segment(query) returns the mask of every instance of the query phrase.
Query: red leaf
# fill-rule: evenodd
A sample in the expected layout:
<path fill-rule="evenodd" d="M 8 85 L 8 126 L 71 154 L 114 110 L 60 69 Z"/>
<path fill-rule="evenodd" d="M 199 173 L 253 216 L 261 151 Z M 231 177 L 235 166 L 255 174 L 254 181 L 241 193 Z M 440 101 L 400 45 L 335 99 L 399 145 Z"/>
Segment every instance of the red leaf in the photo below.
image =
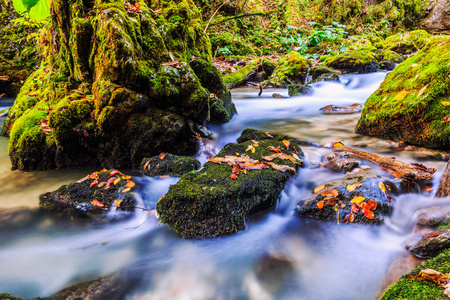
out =
<path fill-rule="evenodd" d="M 90 185 L 90 189 L 91 188 L 97 184 L 98 184 L 98 180 L 94 180 Z"/>
<path fill-rule="evenodd" d="M 162 161 L 164 159 L 165 155 L 165 153 L 163 152 L 159 154 L 159 157 Z"/>
<path fill-rule="evenodd" d="M 116 175 L 120 173 L 118 170 L 113 170 L 110 174 L 110 176 L 112 176 Z"/>
<path fill-rule="evenodd" d="M 90 202 L 92 205 L 99 207 L 104 207 L 104 204 L 101 202 L 97 200 L 94 200 Z"/>
<path fill-rule="evenodd" d="M 373 212 L 369 210 L 370 211 L 368 211 L 364 213 L 367 218 L 370 219 L 374 219 L 375 217 Z"/>
<path fill-rule="evenodd" d="M 298 155 L 298 152 L 296 148 L 295 147 L 294 145 L 293 147 L 293 153 L 297 155 Z"/>
<path fill-rule="evenodd" d="M 233 173 L 233 174 L 230 175 L 230 178 L 233 179 L 237 179 L 238 177 L 238 175 Z"/>
<path fill-rule="evenodd" d="M 323 200 L 318 202 L 316 203 L 318 204 L 316 204 L 319 209 L 322 209 L 324 205 L 324 201 Z"/>
<path fill-rule="evenodd" d="M 320 195 L 329 196 L 337 197 L 339 195 L 339 191 L 335 189 L 327 189 L 320 193 Z"/>
<path fill-rule="evenodd" d="M 443 123 L 448 123 L 450 120 L 450 118 L 447 116 L 445 116 L 443 120 Z"/>
<path fill-rule="evenodd" d="M 438 233 L 434 233 L 436 234 L 431 234 L 426 237 L 430 238 L 435 237 L 441 235 Z"/>
<path fill-rule="evenodd" d="M 358 213 L 359 212 L 359 208 L 357 204 L 353 204 L 351 207 L 351 211 L 355 213 Z"/>
<path fill-rule="evenodd" d="M 105 188 L 106 189 L 108 189 L 114 182 L 117 178 L 115 177 L 111 177 L 107 182 Z"/>
<path fill-rule="evenodd" d="M 370 199 L 368 202 L 368 206 L 369 206 L 371 210 L 376 210 L 377 206 L 377 204 L 374 200 Z"/>

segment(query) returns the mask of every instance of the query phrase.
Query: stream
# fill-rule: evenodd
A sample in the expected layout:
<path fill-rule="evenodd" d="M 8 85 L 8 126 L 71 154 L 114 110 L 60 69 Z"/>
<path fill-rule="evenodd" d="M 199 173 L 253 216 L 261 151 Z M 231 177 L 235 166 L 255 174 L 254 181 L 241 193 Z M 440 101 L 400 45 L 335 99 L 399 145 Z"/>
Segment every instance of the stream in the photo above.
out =
<path fill-rule="evenodd" d="M 0 209 L 0 242 L 0 291 L 27 298 L 49 296 L 70 285 L 122 270 L 136 283 L 125 299 L 168 299 L 172 300 L 235 299 L 268 300 L 272 299 L 373 300 L 390 264 L 403 249 L 414 222 L 414 213 L 417 208 L 430 205 L 432 200 L 423 194 L 411 194 L 398 197 L 395 212 L 384 226 L 341 225 L 300 218 L 292 211 L 299 201 L 308 197 L 314 187 L 345 175 L 318 166 L 331 149 L 308 146 L 301 147 L 305 154 L 306 166 L 288 182 L 275 209 L 252 217 L 247 224 L 247 229 L 234 235 L 215 239 L 193 240 L 182 239 L 147 212 L 139 210 L 130 219 L 108 223 L 84 223 L 56 218 L 38 211 L 39 195 L 79 179 L 96 170 L 87 169 L 56 170 L 31 172 L 11 171 L 7 150 L 7 139 L 0 137 Z M 197 157 L 203 164 L 210 153 L 215 153 L 227 143 L 234 142 L 244 128 L 255 128 L 285 134 L 324 145 L 340 139 L 345 145 L 361 148 L 368 152 L 388 153 L 407 163 L 418 162 L 437 169 L 434 179 L 436 185 L 443 172 L 446 162 L 431 160 L 424 151 L 396 151 L 390 142 L 353 133 L 360 114 L 325 115 L 318 109 L 330 104 L 348 106 L 354 103 L 363 104 L 385 78 L 386 72 L 358 75 L 343 75 L 340 82 L 321 82 L 313 84 L 313 95 L 288 98 L 272 98 L 272 92 L 288 96 L 286 90 L 264 90 L 260 98 L 257 88 L 239 88 L 232 91 L 238 114 L 227 124 L 208 127 L 213 135 L 201 148 Z M 139 206 L 154 210 L 157 200 L 179 179 L 139 177 L 135 180 L 144 187 L 138 191 Z"/>

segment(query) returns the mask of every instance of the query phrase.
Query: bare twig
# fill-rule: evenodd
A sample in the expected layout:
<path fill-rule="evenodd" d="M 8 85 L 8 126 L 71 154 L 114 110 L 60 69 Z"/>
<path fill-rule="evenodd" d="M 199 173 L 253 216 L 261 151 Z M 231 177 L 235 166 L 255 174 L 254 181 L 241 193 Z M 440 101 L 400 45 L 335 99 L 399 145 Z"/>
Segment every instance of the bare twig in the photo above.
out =
<path fill-rule="evenodd" d="M 224 2 L 218 7 L 209 20 L 206 26 L 205 27 L 204 32 L 205 34 L 212 20 L 215 16 L 221 7 L 229 2 L 230 1 L 226 1 Z"/>

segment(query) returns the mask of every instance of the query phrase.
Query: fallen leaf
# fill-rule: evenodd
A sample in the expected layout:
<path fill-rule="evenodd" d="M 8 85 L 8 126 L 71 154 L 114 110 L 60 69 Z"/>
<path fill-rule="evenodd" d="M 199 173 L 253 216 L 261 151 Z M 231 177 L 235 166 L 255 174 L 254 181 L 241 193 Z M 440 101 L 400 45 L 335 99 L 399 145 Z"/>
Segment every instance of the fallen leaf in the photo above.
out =
<path fill-rule="evenodd" d="M 340 142 L 332 142 L 331 145 L 333 148 L 342 147 L 346 146 L 342 143 Z"/>
<path fill-rule="evenodd" d="M 126 186 L 127 188 L 131 188 L 135 186 L 135 183 L 133 181 L 129 180 L 127 180 Z"/>
<path fill-rule="evenodd" d="M 276 147 L 270 146 L 269 145 L 268 149 L 277 153 L 281 153 L 280 147 L 279 146 L 275 148 Z"/>
<path fill-rule="evenodd" d="M 361 183 L 355 183 L 350 185 L 349 185 L 346 187 L 348 192 L 352 192 L 353 191 L 358 187 L 362 185 Z"/>
<path fill-rule="evenodd" d="M 105 188 L 106 189 L 108 189 L 113 183 L 116 179 L 115 177 L 111 177 L 107 182 Z"/>
<path fill-rule="evenodd" d="M 319 191 L 325 188 L 325 185 L 323 185 L 316 187 L 314 190 L 314 194 L 318 193 Z"/>
<path fill-rule="evenodd" d="M 90 189 L 91 188 L 97 184 L 98 184 L 98 180 L 94 180 L 90 185 Z"/>
<path fill-rule="evenodd" d="M 375 217 L 373 212 L 369 210 L 370 211 L 368 211 L 363 214 L 367 217 L 366 218 L 370 219 L 374 219 Z"/>
<path fill-rule="evenodd" d="M 121 181 L 121 178 L 118 178 L 114 180 L 113 184 L 115 185 Z"/>
<path fill-rule="evenodd" d="M 159 157 L 162 161 L 164 159 L 165 155 L 165 153 L 163 152 L 159 154 Z"/>
<path fill-rule="evenodd" d="M 94 200 L 90 202 L 92 205 L 99 207 L 104 207 L 104 204 L 101 202 L 97 200 Z"/>
<path fill-rule="evenodd" d="M 355 219 L 355 217 L 352 211 L 350 214 L 349 212 L 348 218 L 349 222 L 353 223 Z"/>
<path fill-rule="evenodd" d="M 443 120 L 443 123 L 448 123 L 450 120 L 450 118 L 447 116 L 445 116 Z"/>
<path fill-rule="evenodd" d="M 53 129 L 49 127 L 49 126 L 45 124 L 41 124 L 39 128 L 41 130 L 46 134 L 47 134 L 53 131 Z"/>
<path fill-rule="evenodd" d="M 324 205 L 324 201 L 322 200 L 323 201 L 318 201 L 317 204 L 316 204 L 319 209 L 322 209 Z"/>
<path fill-rule="evenodd" d="M 270 134 L 268 133 L 270 132 L 264 132 L 268 137 L 273 138 L 275 138 Z"/>
<path fill-rule="evenodd" d="M 86 176 L 82 178 L 77 181 L 76 182 L 76 183 L 80 183 L 88 179 L 90 179 L 90 175 L 86 175 Z"/>
<path fill-rule="evenodd" d="M 262 159 L 266 160 L 267 161 L 271 161 L 275 159 L 275 158 L 279 158 L 285 160 L 289 160 L 293 163 L 298 163 L 297 159 L 292 156 L 282 153 L 276 153 L 269 156 L 262 157 Z"/>
<path fill-rule="evenodd" d="M 114 205 L 117 207 L 120 207 L 121 202 L 122 204 L 123 199 L 119 200 L 114 201 Z"/>
<path fill-rule="evenodd" d="M 149 159 L 144 165 L 144 169 L 145 171 L 148 167 L 150 163 L 151 159 Z"/>
<path fill-rule="evenodd" d="M 131 179 L 131 176 L 127 175 L 129 176 L 124 176 L 120 177 L 124 180 L 128 180 Z"/>
<path fill-rule="evenodd" d="M 418 97 L 420 97 L 425 91 L 428 87 L 428 84 L 422 88 L 419 92 L 417 96 Z M 447 101 L 442 101 L 445 102 Z M 450 102 L 449 103 L 450 105 Z"/>
<path fill-rule="evenodd" d="M 274 163 L 268 162 L 267 164 L 274 169 L 278 171 L 284 172 L 289 171 L 295 173 L 297 173 L 296 172 L 295 168 L 290 167 L 286 165 L 278 165 Z"/>
<path fill-rule="evenodd" d="M 320 195 L 328 196 L 337 197 L 339 195 L 339 191 L 335 189 L 327 189 L 320 193 Z"/>
<path fill-rule="evenodd" d="M 130 188 L 126 188 L 121 192 L 124 193 L 128 192 L 132 189 Z"/>
<path fill-rule="evenodd" d="M 377 204 L 374 200 L 370 199 L 367 203 L 371 210 L 376 210 L 377 206 Z"/>
<path fill-rule="evenodd" d="M 378 185 L 379 189 L 384 193 L 386 192 L 386 188 L 384 184 L 385 183 L 379 182 Z"/>
<path fill-rule="evenodd" d="M 120 173 L 118 170 L 113 170 L 112 172 L 111 170 L 110 177 L 111 177 Z"/>
<path fill-rule="evenodd" d="M 359 209 L 358 205 L 354 203 L 353 205 L 352 203 L 351 210 L 352 212 L 357 213 L 358 213 L 360 209 Z"/>
<path fill-rule="evenodd" d="M 441 104 L 443 104 L 445 106 L 450 106 L 450 101 L 442 101 Z"/>
<path fill-rule="evenodd" d="M 363 202 L 365 199 L 365 197 L 359 196 L 355 196 L 350 202 L 355 204 L 359 204 Z"/>
<path fill-rule="evenodd" d="M 106 183 L 107 182 L 102 182 L 98 184 L 98 188 L 99 188 L 103 187 Z"/>
<path fill-rule="evenodd" d="M 298 152 L 296 148 L 295 147 L 294 145 L 293 147 L 293 153 L 296 155 L 298 155 Z"/>
<path fill-rule="evenodd" d="M 256 150 L 254 146 L 250 144 L 249 146 L 248 144 L 248 148 L 247 146 L 246 152 L 248 151 L 252 151 L 250 152 L 255 153 Z"/>
<path fill-rule="evenodd" d="M 290 143 L 291 145 L 290 141 L 286 140 L 281 141 L 283 142 L 283 143 L 287 150 L 288 148 L 289 150 Z"/>
<path fill-rule="evenodd" d="M 430 238 L 435 237 L 440 235 L 440 233 L 434 233 L 436 234 L 431 234 L 426 237 Z"/>
<path fill-rule="evenodd" d="M 234 173 L 230 175 L 230 178 L 233 179 L 237 179 L 238 178 L 238 174 L 237 174 Z"/>
<path fill-rule="evenodd" d="M 167 178 L 171 176 L 169 175 L 162 175 L 157 178 Z"/>

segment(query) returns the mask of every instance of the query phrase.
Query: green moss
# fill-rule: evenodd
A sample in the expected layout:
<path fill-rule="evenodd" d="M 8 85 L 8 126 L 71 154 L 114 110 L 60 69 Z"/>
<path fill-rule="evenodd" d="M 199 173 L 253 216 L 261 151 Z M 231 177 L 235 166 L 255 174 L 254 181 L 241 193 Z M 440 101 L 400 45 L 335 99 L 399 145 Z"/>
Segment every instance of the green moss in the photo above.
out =
<path fill-rule="evenodd" d="M 16 296 L 14 296 L 8 293 L 0 293 L 0 299 L 3 300 L 23 300 L 24 298 Z"/>
<path fill-rule="evenodd" d="M 223 80 L 225 84 L 226 84 L 228 88 L 232 88 L 238 86 L 247 75 L 251 72 L 261 63 L 260 59 L 255 59 L 249 64 L 240 69 L 233 73 L 224 76 Z"/>
<path fill-rule="evenodd" d="M 277 171 L 271 168 L 259 170 L 249 170 L 246 174 L 240 173 L 237 179 L 230 178 L 232 167 L 225 163 L 221 164 L 208 162 L 198 171 L 193 171 L 184 175 L 177 184 L 173 185 L 163 199 L 158 202 L 157 211 L 162 221 L 177 231 L 181 236 L 190 238 L 199 237 L 216 237 L 231 234 L 244 229 L 247 216 L 253 212 L 273 207 L 279 194 L 292 173 Z M 260 140 L 253 153 L 245 150 L 255 143 L 251 140 L 242 142 L 238 144 L 227 144 L 217 156 L 222 157 L 227 155 L 246 154 L 251 158 L 260 160 L 264 156 L 274 154 L 268 148 L 269 146 L 284 147 L 282 141 L 275 138 Z M 278 158 L 272 161 L 277 164 L 283 164 L 296 168 L 300 165 Z M 295 144 L 295 139 L 290 138 L 291 148 L 285 152 L 292 155 L 293 146 L 300 150 L 299 144 Z"/>
<path fill-rule="evenodd" d="M 305 83 L 306 75 L 311 66 L 311 62 L 305 58 L 299 53 L 295 51 L 292 51 L 281 59 L 278 64 L 269 80 L 271 82 L 278 86 L 285 87 L 286 84 L 290 84 Z"/>
<path fill-rule="evenodd" d="M 431 259 L 411 272 L 402 276 L 402 278 L 389 287 L 384 293 L 380 299 L 381 300 L 392 300 L 399 299 L 418 300 L 427 299 L 431 300 L 438 299 L 447 299 L 448 297 L 444 295 L 444 289 L 434 284 L 426 282 L 422 280 L 415 280 L 409 279 L 409 274 L 414 276 L 419 274 L 420 270 L 427 269 L 432 269 L 444 273 L 450 273 L 450 249 L 447 249 L 437 256 Z"/>
<path fill-rule="evenodd" d="M 391 50 L 398 53 L 403 54 L 410 54 L 417 51 L 419 49 L 423 48 L 427 43 L 431 41 L 432 36 L 431 38 L 430 34 L 423 30 L 417 30 L 409 32 L 390 36 L 384 41 L 376 44 L 377 48 L 381 48 Z"/>
<path fill-rule="evenodd" d="M 176 176 L 180 177 L 185 174 L 189 172 L 194 170 L 198 170 L 201 166 L 200 162 L 194 158 L 191 157 L 179 156 L 166 153 L 162 160 L 159 156 L 155 156 L 151 158 L 144 158 L 141 163 L 141 169 L 145 176 L 156 176 L 165 175 Z"/>
<path fill-rule="evenodd" d="M 392 61 L 396 63 L 400 63 L 400 62 L 404 61 L 404 57 L 401 55 L 391 50 L 385 49 L 386 50 L 379 51 L 375 53 L 375 56 L 378 61 Z"/>
<path fill-rule="evenodd" d="M 365 73 L 374 72 L 378 70 L 378 63 L 373 53 L 365 50 L 349 50 L 344 53 L 335 56 L 327 59 L 324 61 L 323 65 L 329 67 L 340 70 L 347 73 L 351 73 L 355 72 L 360 73 Z"/>
<path fill-rule="evenodd" d="M 433 41 L 417 54 L 399 65 L 393 72 L 389 74 L 379 88 L 367 101 L 356 129 L 359 133 L 378 136 L 386 139 L 403 140 L 408 143 L 435 148 L 448 148 L 450 144 L 450 129 L 444 121 L 444 117 L 450 114 L 450 108 L 446 105 L 450 92 L 450 53 L 449 49 L 450 41 Z"/>

